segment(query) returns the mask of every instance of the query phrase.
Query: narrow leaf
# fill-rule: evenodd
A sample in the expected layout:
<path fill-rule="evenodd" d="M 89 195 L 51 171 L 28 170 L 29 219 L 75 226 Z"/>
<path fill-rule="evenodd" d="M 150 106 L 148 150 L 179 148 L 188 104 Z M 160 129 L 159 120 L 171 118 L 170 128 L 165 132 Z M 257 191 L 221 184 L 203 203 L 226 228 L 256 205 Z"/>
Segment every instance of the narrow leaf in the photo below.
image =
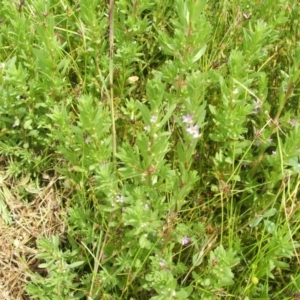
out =
<path fill-rule="evenodd" d="M 159 125 L 160 125 L 160 127 L 164 125 L 169 119 L 171 115 L 175 109 L 176 108 L 176 104 L 172 104 L 167 113 L 162 120 Z"/>
<path fill-rule="evenodd" d="M 198 52 L 195 56 L 194 55 L 193 62 L 194 62 L 198 61 L 203 55 L 205 53 L 207 46 L 208 45 L 204 45 Z"/>

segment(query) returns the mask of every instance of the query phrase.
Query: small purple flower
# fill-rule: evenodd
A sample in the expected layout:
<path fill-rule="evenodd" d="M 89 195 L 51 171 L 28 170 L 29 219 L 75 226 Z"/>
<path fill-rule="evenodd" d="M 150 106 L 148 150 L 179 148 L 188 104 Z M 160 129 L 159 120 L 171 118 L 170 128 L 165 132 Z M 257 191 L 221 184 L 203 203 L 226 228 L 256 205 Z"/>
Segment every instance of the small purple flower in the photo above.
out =
<path fill-rule="evenodd" d="M 152 123 L 156 123 L 156 122 L 158 118 L 156 115 L 152 115 L 154 116 L 151 116 L 150 122 Z"/>
<path fill-rule="evenodd" d="M 199 129 L 198 125 L 193 125 L 194 123 L 193 116 L 191 114 L 187 114 L 182 117 L 183 124 L 184 122 L 187 125 L 186 130 L 193 138 L 198 138 L 200 136 L 199 133 Z"/>
<path fill-rule="evenodd" d="M 19 126 L 20 120 L 16 117 L 15 116 L 15 121 L 13 125 L 11 126 L 14 128 Z"/>
<path fill-rule="evenodd" d="M 182 117 L 184 118 L 181 119 L 183 119 L 183 123 L 189 124 L 193 124 L 193 116 L 189 114 L 186 115 Z"/>
<path fill-rule="evenodd" d="M 247 168 L 248 167 L 248 163 L 245 161 L 243 162 L 242 163 L 242 168 Z"/>
<path fill-rule="evenodd" d="M 290 122 L 289 122 L 292 127 L 295 127 L 297 123 L 298 122 L 294 119 L 291 119 Z"/>
<path fill-rule="evenodd" d="M 182 245 L 186 245 L 190 242 L 190 238 L 187 236 L 186 236 L 182 238 L 181 243 Z"/>
<path fill-rule="evenodd" d="M 86 135 L 85 138 L 85 142 L 86 144 L 90 144 L 91 140 L 90 136 Z"/>
<path fill-rule="evenodd" d="M 116 202 L 123 203 L 124 201 L 124 197 L 120 195 L 119 194 L 116 198 Z"/>
<path fill-rule="evenodd" d="M 259 110 L 258 106 L 257 108 L 256 106 L 253 111 L 254 114 L 258 114 Z"/>
<path fill-rule="evenodd" d="M 198 138 L 199 136 L 199 127 L 196 125 L 192 126 L 191 126 L 186 129 L 188 133 L 192 135 L 194 139 L 195 138 Z"/>
<path fill-rule="evenodd" d="M 255 107 L 253 111 L 254 114 L 257 114 L 258 113 L 260 108 L 262 104 L 260 100 L 258 98 L 255 102 L 254 100 Z"/>
<path fill-rule="evenodd" d="M 159 262 L 159 265 L 162 269 L 166 268 L 166 262 L 167 261 L 163 260 Z"/>

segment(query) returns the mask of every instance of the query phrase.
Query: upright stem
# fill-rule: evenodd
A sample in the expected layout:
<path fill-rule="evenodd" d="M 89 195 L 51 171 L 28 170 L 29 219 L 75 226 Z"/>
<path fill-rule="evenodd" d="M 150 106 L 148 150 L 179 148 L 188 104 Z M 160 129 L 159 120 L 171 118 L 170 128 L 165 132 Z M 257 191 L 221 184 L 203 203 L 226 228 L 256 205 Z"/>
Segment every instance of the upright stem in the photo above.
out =
<path fill-rule="evenodd" d="M 109 7 L 109 46 L 110 50 L 109 57 L 109 72 L 110 94 L 110 107 L 111 113 L 112 129 L 111 127 L 112 135 L 113 159 L 114 169 L 116 172 L 116 137 L 115 120 L 114 105 L 113 84 L 113 78 L 114 68 L 113 64 L 114 48 L 114 0 L 110 0 Z"/>

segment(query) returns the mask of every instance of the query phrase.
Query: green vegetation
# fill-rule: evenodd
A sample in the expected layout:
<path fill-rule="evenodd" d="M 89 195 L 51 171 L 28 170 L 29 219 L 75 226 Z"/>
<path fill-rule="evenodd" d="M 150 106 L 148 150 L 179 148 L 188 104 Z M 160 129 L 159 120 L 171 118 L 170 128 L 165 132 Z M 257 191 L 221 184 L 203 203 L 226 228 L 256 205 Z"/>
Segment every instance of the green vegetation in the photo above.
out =
<path fill-rule="evenodd" d="M 99 0 L 36 0 L 16 1 L 2 0 L 0 11 L 0 138 L 1 178 L 0 185 L 1 239 L 16 231 L 9 263 L 18 264 L 20 282 L 13 286 L 20 288 L 25 281 L 24 293 L 31 299 L 52 300 L 87 299 L 134 299 L 138 300 L 199 299 L 296 299 L 300 286 L 299 230 L 300 118 L 299 86 L 300 64 L 300 7 L 297 0 L 232 0 L 216 1 L 194 0 L 115 0 L 113 27 L 109 25 L 110 3 Z M 6 299 L 17 299 L 11 286 Z M 19 240 L 21 226 L 26 234 Z"/>

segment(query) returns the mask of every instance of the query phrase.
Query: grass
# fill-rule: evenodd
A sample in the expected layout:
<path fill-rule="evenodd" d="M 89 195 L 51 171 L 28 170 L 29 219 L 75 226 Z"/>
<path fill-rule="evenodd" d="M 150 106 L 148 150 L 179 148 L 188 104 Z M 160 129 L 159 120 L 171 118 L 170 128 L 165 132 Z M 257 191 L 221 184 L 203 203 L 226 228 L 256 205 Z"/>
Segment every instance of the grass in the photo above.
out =
<path fill-rule="evenodd" d="M 299 263 L 299 119 L 299 3 L 295 1 L 182 1 L 124 1 L 68 0 L 26 1 L 15 4 L 4 0 L 0 12 L 1 47 L 0 58 L 0 167 L 1 257 L 0 286 L 2 299 L 244 299 L 297 299 L 300 288 Z"/>

